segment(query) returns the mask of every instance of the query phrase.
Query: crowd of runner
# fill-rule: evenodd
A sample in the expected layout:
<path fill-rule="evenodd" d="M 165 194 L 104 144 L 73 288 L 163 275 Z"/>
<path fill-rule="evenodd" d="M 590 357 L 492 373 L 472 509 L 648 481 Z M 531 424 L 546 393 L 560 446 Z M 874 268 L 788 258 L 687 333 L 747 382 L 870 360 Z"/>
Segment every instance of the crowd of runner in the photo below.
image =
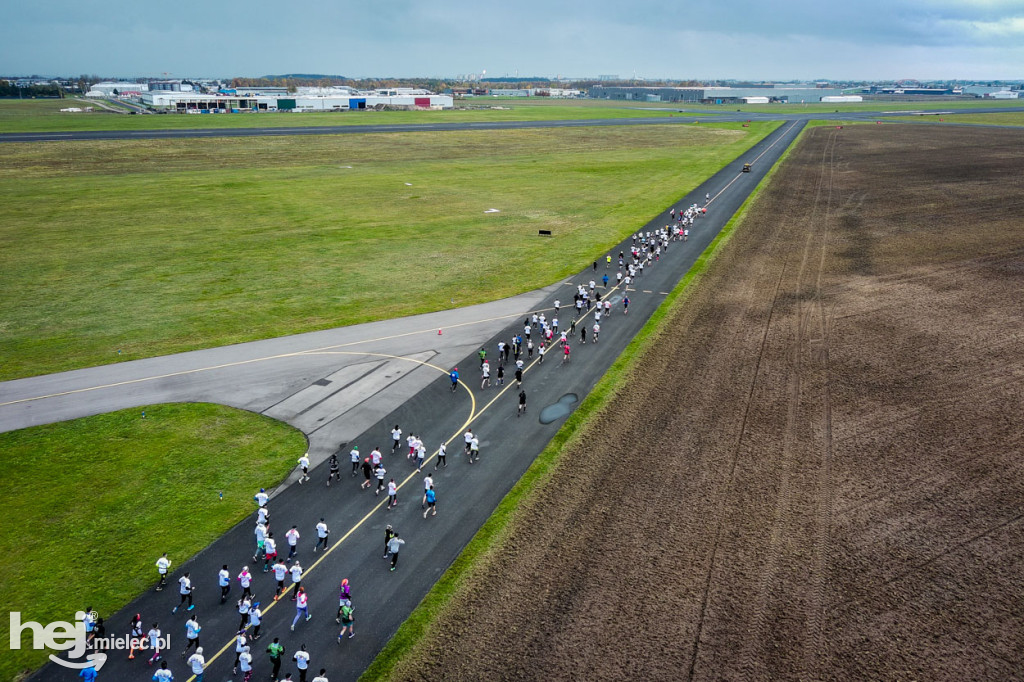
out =
<path fill-rule="evenodd" d="M 518 417 L 528 409 L 523 372 L 541 363 L 554 349 L 561 358 L 559 366 L 571 362 L 573 342 L 598 344 L 603 326 L 611 321 L 614 303 L 621 304 L 622 314 L 628 314 L 630 288 L 667 252 L 671 241 L 686 241 L 695 220 L 707 211 L 694 205 L 670 215 L 671 222 L 663 228 L 634 234 L 628 251 L 605 255 L 605 273 L 597 279 L 598 261 L 594 262 L 594 277 L 576 286 L 571 304 L 555 299 L 551 308 L 535 312 L 523 320 L 522 331 L 498 343 L 493 369 L 485 347 L 478 352 L 482 392 L 493 386 L 505 388 L 506 366 L 514 378 Z M 289 632 L 312 619 L 307 588 L 302 584 L 305 570 L 298 556 L 303 545 L 314 555 L 330 551 L 330 530 L 323 518 L 308 530 L 270 516 L 270 495 L 263 488 L 255 494 L 254 554 L 237 572 L 224 563 L 216 576 L 203 576 L 200 580 L 217 582 L 219 605 L 234 603 L 239 620 L 230 650 L 234 655 L 232 674 L 250 682 L 257 657 L 264 657 L 270 666 L 270 680 L 293 680 L 291 671 L 279 676 L 290 652 L 277 636 L 265 645 L 261 641 L 265 604 L 287 598 L 296 606 Z M 401 470 L 400 454 L 405 452 L 405 471 L 423 474 L 429 450 L 421 436 L 411 430 L 407 435 L 397 423 L 390 432 L 390 460 L 378 444 L 365 456 L 356 445 L 349 451 L 350 477 L 360 479 L 359 491 L 374 488 L 374 497 L 387 492 L 386 512 L 398 507 L 400 485 L 387 469 Z M 202 682 L 208 662 L 200 643 L 203 628 L 194 601 L 195 585 L 189 571 L 178 577 L 170 614 L 186 613 L 186 623 L 170 626 L 184 635 L 185 645 L 178 655 L 198 682 Z M 136 614 L 129 625 L 130 633 L 142 643 L 128 657 L 139 651 L 153 668 L 149 676 L 156 682 L 171 682 L 176 678 L 161 647 L 165 630 L 159 618 L 150 618 L 148 629 L 141 614 Z M 447 466 L 447 443 L 441 442 L 433 453 L 434 465 L 422 478 L 421 510 L 424 519 L 437 515 L 438 495 L 432 473 Z M 356 636 L 351 582 L 346 576 L 338 584 L 338 645 Z M 404 540 L 390 523 L 385 530 L 383 557 L 390 571 L 396 571 Z M 298 648 L 290 656 L 298 682 L 306 682 L 314 656 L 298 638 Z M 462 433 L 466 464 L 480 464 L 480 438 L 471 428 Z M 104 622 L 88 607 L 83 618 L 89 643 L 104 633 Z M 156 560 L 157 592 L 165 590 L 172 562 L 165 553 Z M 338 453 L 329 456 L 325 487 L 342 483 Z M 308 454 L 298 459 L 299 484 L 310 483 Z M 448 373 L 453 393 L 462 382 L 457 366 Z M 326 669 L 321 668 L 311 682 L 327 682 Z M 89 669 L 81 677 L 95 679 L 95 670 Z M 622 287 L 622 298 L 608 295 Z M 235 585 L 239 591 L 235 599 L 231 593 Z M 303 540 L 304 531 L 309 530 L 309 539 Z"/>

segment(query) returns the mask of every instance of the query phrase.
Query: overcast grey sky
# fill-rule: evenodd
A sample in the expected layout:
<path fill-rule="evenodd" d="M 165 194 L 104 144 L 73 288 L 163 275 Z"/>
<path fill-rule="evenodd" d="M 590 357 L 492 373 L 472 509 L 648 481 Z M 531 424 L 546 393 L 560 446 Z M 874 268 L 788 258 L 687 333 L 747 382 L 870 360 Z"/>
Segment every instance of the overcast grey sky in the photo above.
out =
<path fill-rule="evenodd" d="M 136 76 L 210 77 L 297 73 L 324 73 L 351 76 L 446 76 L 487 71 L 487 76 L 530 75 L 583 77 L 610 74 L 631 77 L 775 79 L 1024 78 L 1024 0 L 587 0 L 390 0 L 357 2 L 350 0 L 179 0 L 159 3 L 142 0 L 6 0 L 0 30 L 0 73 L 13 74 Z"/>

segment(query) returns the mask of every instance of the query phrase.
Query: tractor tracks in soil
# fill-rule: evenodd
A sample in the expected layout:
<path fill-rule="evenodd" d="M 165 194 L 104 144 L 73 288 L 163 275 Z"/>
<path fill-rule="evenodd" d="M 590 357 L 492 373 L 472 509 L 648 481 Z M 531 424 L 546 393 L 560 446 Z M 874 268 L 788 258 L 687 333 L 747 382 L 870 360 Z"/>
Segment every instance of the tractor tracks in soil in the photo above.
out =
<path fill-rule="evenodd" d="M 829 343 L 832 331 L 833 308 L 827 308 L 822 285 L 829 245 L 829 230 L 833 215 L 836 134 L 832 132 L 824 143 L 815 181 L 815 197 L 806 224 L 807 234 L 792 287 L 796 308 L 792 321 L 792 339 L 786 353 L 789 362 L 785 393 L 786 419 L 777 469 L 778 481 L 770 533 L 751 616 L 751 623 L 740 658 L 740 670 L 745 681 L 769 677 L 770 646 L 777 620 L 771 616 L 783 601 L 795 607 L 788 612 L 800 621 L 804 630 L 804 673 L 815 677 L 822 636 L 828 549 L 833 507 L 831 405 L 828 371 Z M 792 574 L 794 564 L 791 557 L 783 555 L 794 545 L 813 548 L 813 559 L 810 563 L 809 590 L 804 598 L 788 599 L 787 590 L 798 589 L 799 582 Z M 820 415 L 821 442 L 816 464 L 801 435 L 801 423 Z M 815 523 L 811 527 L 801 521 L 808 503 L 814 508 Z M 820 393 L 810 407 L 804 406 L 805 390 Z M 808 477 L 805 470 L 816 465 L 816 475 Z M 813 490 L 801 489 L 808 484 Z"/>

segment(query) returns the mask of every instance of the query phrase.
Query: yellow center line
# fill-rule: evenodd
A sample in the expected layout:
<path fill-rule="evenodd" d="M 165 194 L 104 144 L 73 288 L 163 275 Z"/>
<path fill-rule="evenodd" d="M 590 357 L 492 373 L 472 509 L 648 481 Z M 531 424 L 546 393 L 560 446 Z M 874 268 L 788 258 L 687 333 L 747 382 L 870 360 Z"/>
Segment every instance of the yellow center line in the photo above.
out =
<path fill-rule="evenodd" d="M 471 400 L 471 414 L 455 433 L 444 442 L 446 447 L 454 441 L 480 416 L 485 412 L 511 387 L 511 381 L 493 398 L 477 411 L 476 398 L 472 390 L 460 378 L 458 383 L 469 393 Z M 386 501 L 382 499 L 309 567 L 303 571 L 303 577 L 307 576 L 313 571 L 338 547 L 385 505 Z M 409 361 L 429 367 L 448 375 L 448 370 L 427 362 L 404 357 L 380 353 L 353 351 L 319 350 L 309 350 L 302 353 L 315 354 L 366 355 Z M 230 649 L 237 640 L 233 637 L 206 662 L 207 667 Z M 396 486 L 399 491 L 422 473 L 419 469 L 407 476 Z M 540 356 L 523 369 L 524 374 L 540 362 Z M 423 461 L 425 466 L 438 455 L 439 448 Z M 280 602 L 272 601 L 263 612 L 264 615 Z M 282 598 L 291 591 L 294 584 L 285 588 L 281 595 Z M 580 315 L 578 319 L 586 317 L 593 310 L 587 310 Z M 618 284 L 608 290 L 606 296 L 618 289 Z M 197 676 L 193 674 L 185 682 L 194 682 Z M 249 629 L 247 624 L 244 629 Z"/>
<path fill-rule="evenodd" d="M 303 571 L 302 576 L 304 578 L 317 568 L 334 550 L 342 544 L 367 521 L 384 506 L 386 500 L 382 499 L 378 502 L 338 540 L 319 557 L 313 564 Z M 460 379 L 459 384 L 469 393 L 471 401 L 471 414 L 464 423 L 445 443 L 446 447 L 452 443 L 472 422 L 480 414 L 476 412 L 476 399 L 471 389 Z M 317 351 L 323 354 L 346 354 L 371 355 L 405 360 L 427 366 L 437 370 L 444 374 L 448 374 L 447 370 L 427 362 L 385 354 L 336 351 Z M 207 667 L 226 652 L 237 641 L 234 636 L 218 651 L 206 661 Z M 289 593 L 294 586 L 294 582 L 282 591 L 280 598 L 269 603 L 263 612 L 264 616 L 275 606 L 280 603 L 280 599 Z M 417 471 L 409 474 L 397 487 L 401 489 L 421 472 Z M 426 464 L 436 456 L 439 449 L 423 462 Z M 186 682 L 192 682 L 198 677 L 194 674 L 187 678 Z M 248 630 L 248 623 L 244 629 Z"/>

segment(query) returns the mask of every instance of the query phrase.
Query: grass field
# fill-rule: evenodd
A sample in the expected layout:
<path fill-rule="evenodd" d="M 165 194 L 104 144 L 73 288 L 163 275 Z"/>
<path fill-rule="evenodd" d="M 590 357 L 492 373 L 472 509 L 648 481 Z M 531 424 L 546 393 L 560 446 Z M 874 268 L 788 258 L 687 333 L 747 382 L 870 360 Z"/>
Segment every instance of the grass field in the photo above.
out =
<path fill-rule="evenodd" d="M 725 113 L 734 113 L 738 111 L 754 113 L 794 114 L 848 112 L 883 112 L 906 111 L 955 110 L 968 110 L 982 108 L 1024 107 L 1023 102 L 1012 100 L 979 100 L 904 102 L 867 101 L 859 103 L 824 103 L 820 102 L 752 105 L 738 104 L 709 105 L 682 103 L 671 103 L 672 107 L 685 109 L 689 111 L 701 111 Z M 636 102 L 631 104 L 636 107 L 664 107 L 668 104 L 647 104 Z"/>
<path fill-rule="evenodd" d="M 629 103 L 595 101 L 591 106 L 564 100 L 546 100 L 542 103 L 479 98 L 458 103 L 458 109 L 435 111 L 385 111 L 331 112 L 192 115 L 177 114 L 157 115 L 127 115 L 104 111 L 96 105 L 93 112 L 61 113 L 60 108 L 89 106 L 82 102 L 71 100 L 0 100 L 0 132 L 42 132 L 65 131 L 275 127 L 297 127 L 350 125 L 551 120 L 632 118 L 682 115 L 667 111 L 642 111 L 631 107 Z"/>
<path fill-rule="evenodd" d="M 102 615 L 111 614 L 154 583 L 154 562 L 165 550 L 177 566 L 253 511 L 252 491 L 281 481 L 305 450 L 306 440 L 300 432 L 269 418 L 221 406 L 205 404 L 165 404 L 0 434 L 0 461 L 5 475 L 0 479 L 0 492 L 9 516 L 0 533 L 0 552 L 8 560 L 0 578 L 0 598 L 10 611 L 21 611 L 23 621 L 73 620 L 73 611 L 92 605 Z M 0 679 L 9 680 L 25 669 L 36 669 L 46 658 L 46 651 L 23 648 L 0 657 Z M 6 619 L 0 622 L 0 639 L 7 641 L 10 627 Z"/>
<path fill-rule="evenodd" d="M 694 115 L 674 112 L 681 107 L 689 111 L 726 114 L 741 112 L 776 114 L 889 111 L 963 110 L 1022 106 L 1018 101 L 970 100 L 951 102 L 876 102 L 829 104 L 824 103 L 755 105 L 707 105 L 684 103 L 651 103 L 615 100 L 570 100 L 543 98 L 496 98 L 480 97 L 457 101 L 457 109 L 440 111 L 281 113 L 214 115 L 123 115 L 97 109 L 90 113 L 70 114 L 58 112 L 60 108 L 86 105 L 74 100 L 0 100 L 0 132 L 41 132 L 101 130 L 132 130 L 267 127 L 307 127 L 345 125 L 598 119 Z"/>
<path fill-rule="evenodd" d="M 919 119 L 910 119 L 916 122 L 939 123 L 959 123 L 1014 126 L 1024 126 L 1024 112 L 1005 112 L 1007 113 L 957 114 L 947 114 L 940 116 L 933 115 L 923 116 Z M 906 117 L 899 119 L 885 119 L 908 121 Z"/>
<path fill-rule="evenodd" d="M 5 275 L 0 305 L 0 378 L 6 379 L 392 317 L 491 300 L 538 287 L 579 269 L 599 252 L 681 196 L 778 125 L 757 122 L 744 129 L 739 124 L 404 134 L 220 140 L 8 144 L 0 174 L 0 267 Z M 553 230 L 554 239 L 538 240 L 537 228 Z"/>

